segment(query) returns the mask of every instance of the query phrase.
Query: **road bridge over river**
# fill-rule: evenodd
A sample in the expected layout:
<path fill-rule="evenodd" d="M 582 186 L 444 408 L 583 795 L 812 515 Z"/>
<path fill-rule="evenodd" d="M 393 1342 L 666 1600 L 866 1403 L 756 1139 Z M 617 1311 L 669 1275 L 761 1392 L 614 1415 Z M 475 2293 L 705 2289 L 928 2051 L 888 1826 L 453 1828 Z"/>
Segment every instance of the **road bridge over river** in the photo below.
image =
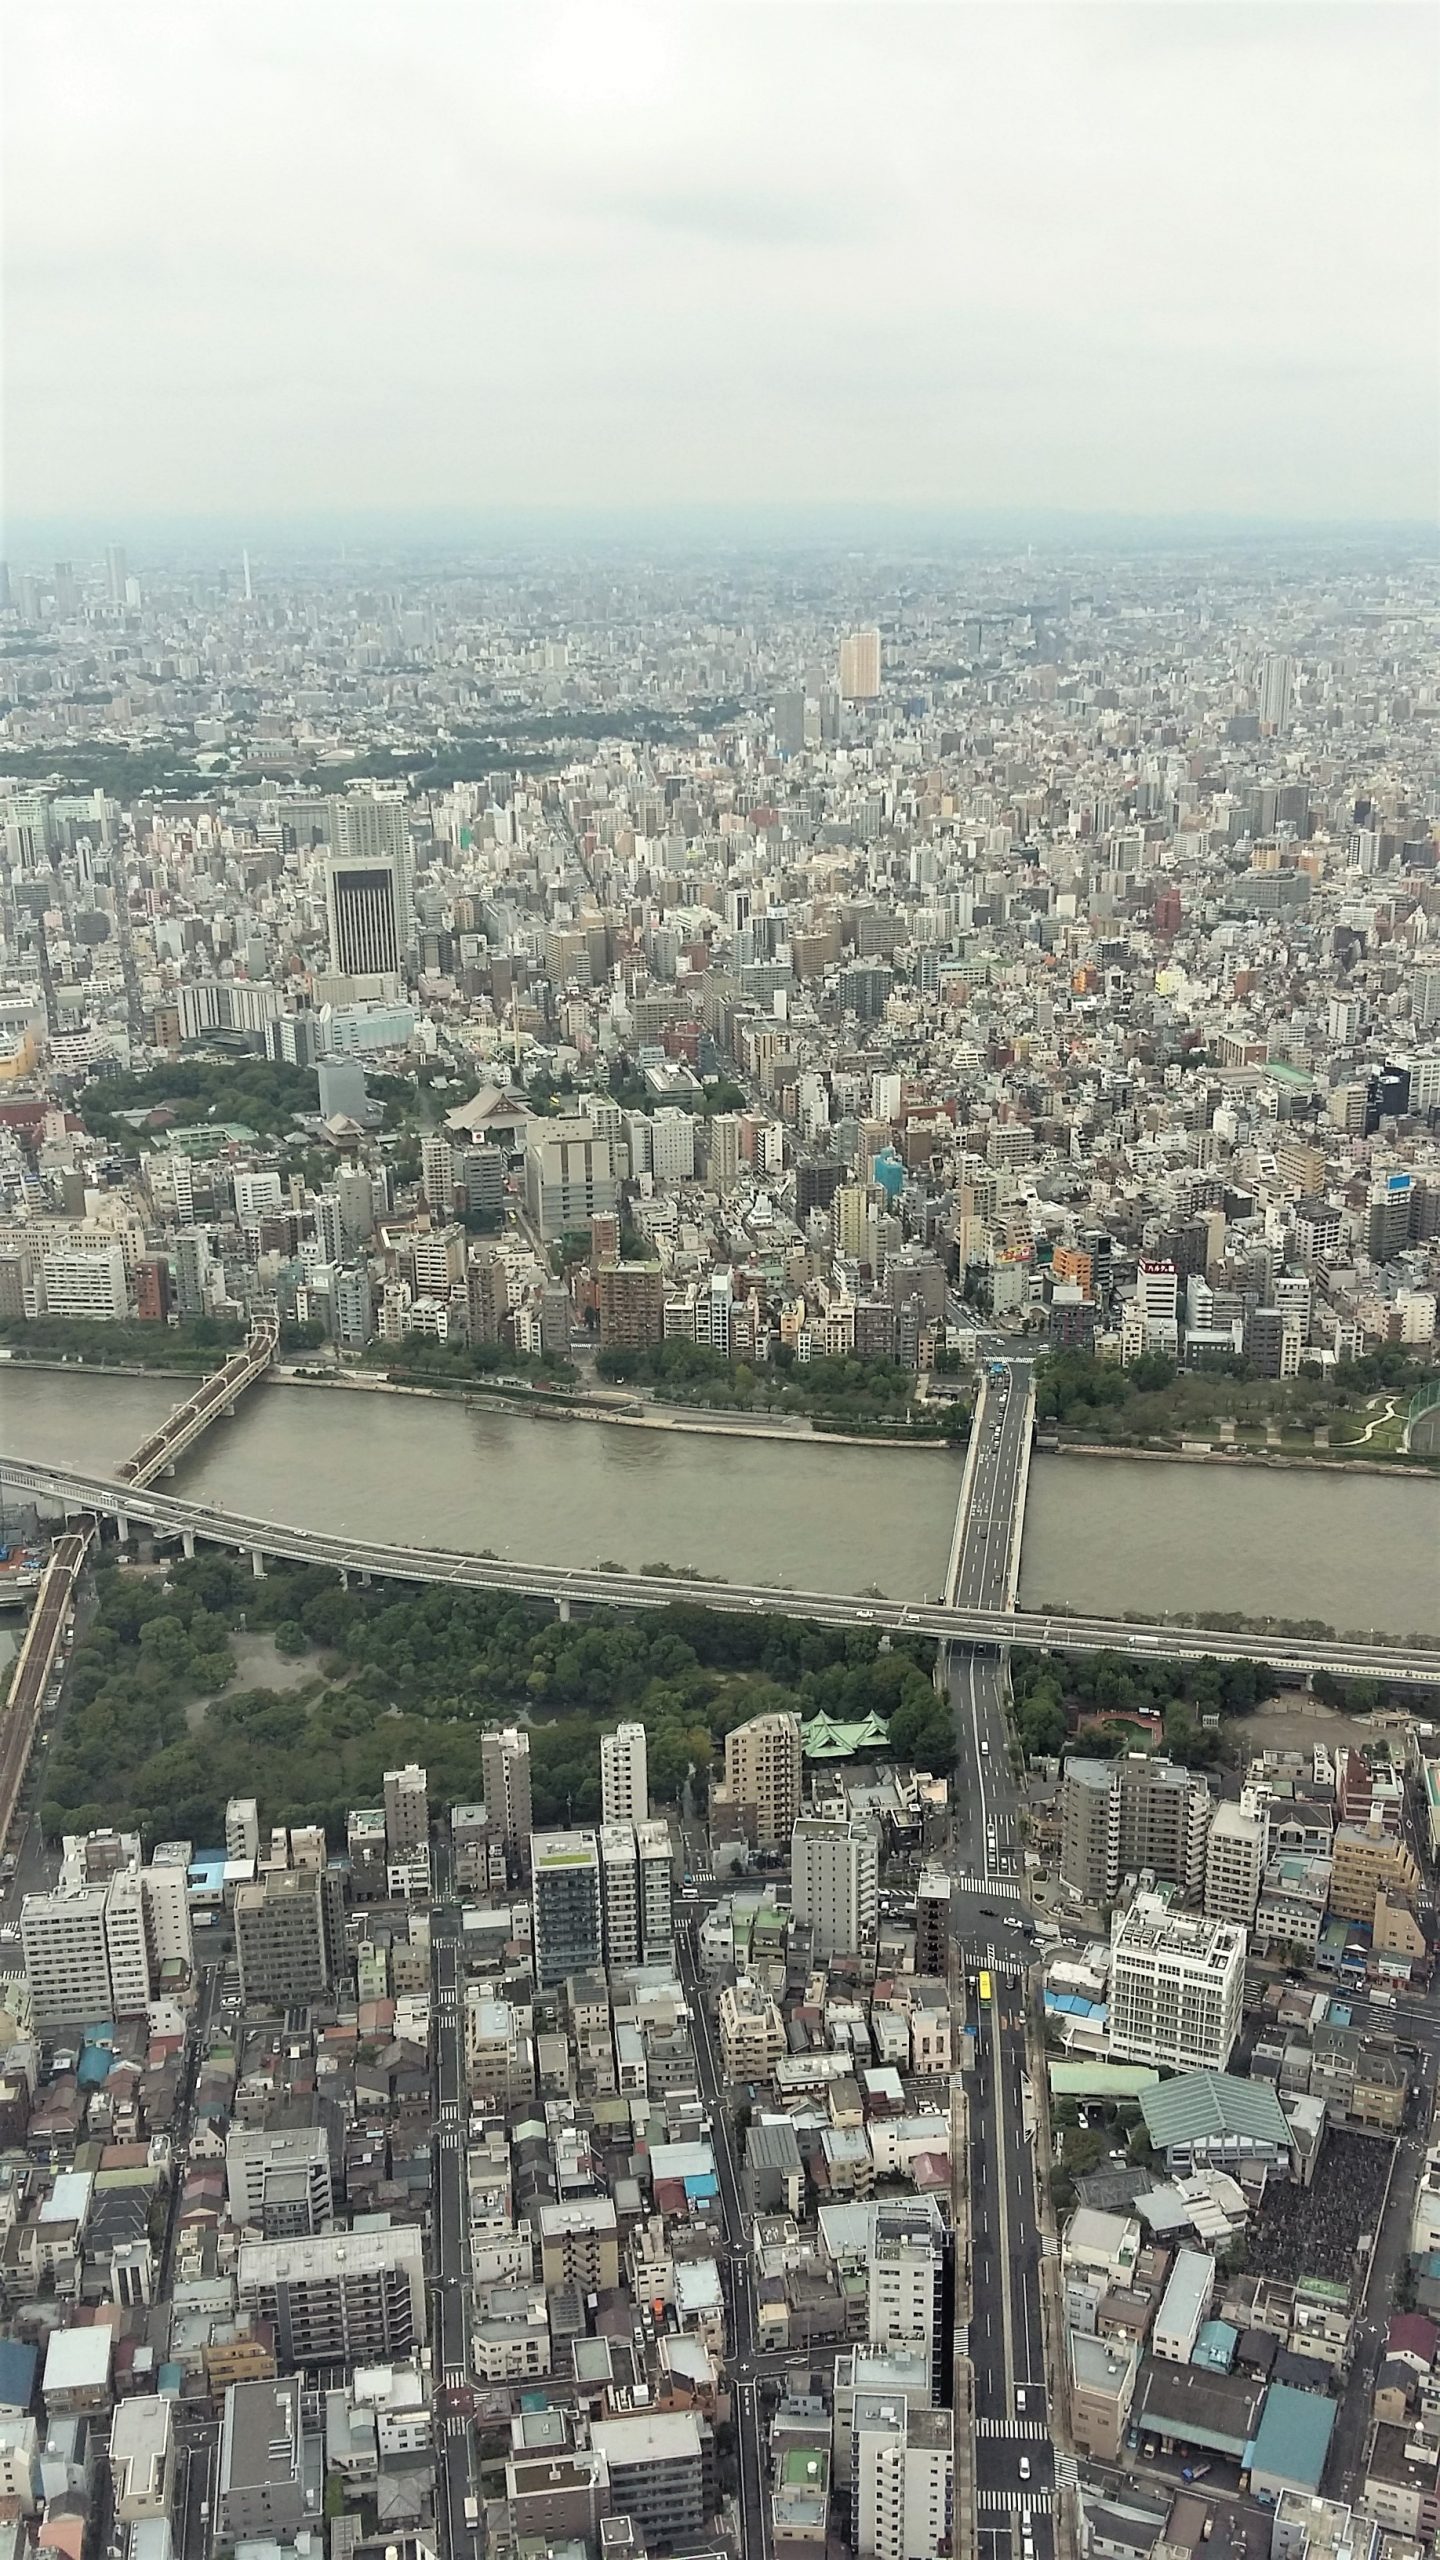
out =
<path fill-rule="evenodd" d="M 1021 1611 L 990 1603 L 910 1603 L 768 1586 L 682 1579 L 476 1557 L 448 1549 L 400 1546 L 235 1514 L 151 1487 L 139 1489 L 110 1477 L 0 1455 L 0 1480 L 61 1511 L 138 1519 L 192 1551 L 199 1540 L 249 1555 L 258 1573 L 269 1556 L 326 1565 L 338 1573 L 509 1592 L 555 1605 L 564 1616 L 577 1606 L 653 1608 L 689 1604 L 725 1611 L 772 1611 L 824 1623 L 916 1632 L 953 1645 L 992 1647 L 1013 1643 L 1078 1651 L 1162 1652 L 1176 1658 L 1257 1659 L 1303 1674 L 1322 1669 L 1341 1675 L 1401 1679 L 1440 1687 L 1440 1651 L 1377 1641 L 1363 1644 L 1261 1637 L 1228 1630 Z"/>

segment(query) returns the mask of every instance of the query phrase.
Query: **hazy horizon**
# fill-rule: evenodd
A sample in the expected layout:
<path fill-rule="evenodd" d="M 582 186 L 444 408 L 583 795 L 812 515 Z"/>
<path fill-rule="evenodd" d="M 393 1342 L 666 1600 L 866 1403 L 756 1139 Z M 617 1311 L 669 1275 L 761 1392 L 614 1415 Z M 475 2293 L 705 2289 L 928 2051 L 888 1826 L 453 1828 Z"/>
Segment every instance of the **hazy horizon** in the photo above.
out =
<path fill-rule="evenodd" d="M 112 16 L 63 0 L 11 11 L 4 40 L 4 514 L 8 542 L 166 525 L 175 537 L 379 523 L 872 517 L 985 526 L 1412 528 L 1434 523 L 1440 438 L 1434 132 L 1440 128 L 1440 19 L 1404 4 L 1211 6 L 1150 0 L 1008 7 L 753 0 L 753 5 L 460 5 L 257 0 L 233 15 L 146 0 Z"/>

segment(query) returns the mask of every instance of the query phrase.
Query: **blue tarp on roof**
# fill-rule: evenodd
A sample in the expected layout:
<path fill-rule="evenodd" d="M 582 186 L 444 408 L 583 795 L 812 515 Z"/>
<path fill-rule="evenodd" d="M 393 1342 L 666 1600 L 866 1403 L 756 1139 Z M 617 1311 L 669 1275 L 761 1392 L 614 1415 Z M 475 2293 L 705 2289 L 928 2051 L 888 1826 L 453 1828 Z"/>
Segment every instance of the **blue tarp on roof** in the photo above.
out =
<path fill-rule="evenodd" d="M 0 2338 L 0 2407 L 28 2410 L 34 2395 L 38 2363 L 38 2349 L 13 2338 Z"/>

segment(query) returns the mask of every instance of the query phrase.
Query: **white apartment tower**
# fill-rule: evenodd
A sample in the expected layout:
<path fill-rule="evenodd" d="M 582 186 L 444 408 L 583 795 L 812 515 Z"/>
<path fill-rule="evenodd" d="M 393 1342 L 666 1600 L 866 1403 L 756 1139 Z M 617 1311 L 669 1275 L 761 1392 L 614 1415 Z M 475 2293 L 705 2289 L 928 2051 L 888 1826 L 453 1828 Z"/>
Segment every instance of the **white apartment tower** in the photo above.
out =
<path fill-rule="evenodd" d="M 1253 1923 L 1266 1861 L 1266 1829 L 1263 1820 L 1242 1810 L 1239 1805 L 1226 1802 L 1215 1808 L 1206 1843 L 1204 1910 L 1209 1918 L 1249 1928 Z"/>
<path fill-rule="evenodd" d="M 103 1881 L 84 1882 L 76 1867 L 56 1892 L 26 1896 L 21 1913 L 21 1944 L 37 2029 L 46 2036 L 108 2020 L 143 2016 L 157 1988 L 162 1965 L 173 1958 L 189 1969 L 192 1952 L 184 1865 L 162 1863 L 142 1869 L 132 1857 Z"/>
<path fill-rule="evenodd" d="M 945 2236 L 937 2211 L 927 2199 L 896 2199 L 877 2202 L 867 2274 L 868 2341 L 872 2347 L 922 2354 L 931 2379 L 931 2399 L 941 2399 L 946 2347 L 944 2294 Z"/>
<path fill-rule="evenodd" d="M 796 1920 L 811 1927 L 813 1956 L 819 1961 L 857 1953 L 876 1933 L 879 1896 L 879 1843 L 875 1827 L 865 1818 L 833 1819 L 818 1815 L 802 1815 L 792 1832 L 792 1906 Z"/>
<path fill-rule="evenodd" d="M 22 1950 L 36 2028 L 43 2035 L 113 2017 L 108 1949 L 105 1924 L 106 1888 L 93 1886 L 80 1891 L 27 1895 L 21 1910 Z"/>
<path fill-rule="evenodd" d="M 635 1965 L 640 1961 L 641 1937 L 638 1851 L 634 1826 L 628 1822 L 608 1822 L 601 1825 L 598 1835 L 602 1883 L 604 1954 L 606 1964 L 612 1968 Z"/>
<path fill-rule="evenodd" d="M 603 1824 L 648 1822 L 649 1816 L 647 1745 L 646 1730 L 639 1722 L 626 1722 L 602 1736 L 600 1745 L 601 1813 Z"/>
<path fill-rule="evenodd" d="M 673 1904 L 674 1870 L 672 1848 L 668 1826 L 664 1821 L 651 1819 L 636 1823 L 641 1947 L 641 1961 L 648 1965 L 670 1962 L 673 1958 Z"/>
<path fill-rule="evenodd" d="M 1177 2071 L 1226 2070 L 1240 2029 L 1247 1938 L 1245 1929 L 1228 1921 L 1171 1911 L 1163 1897 L 1142 1893 L 1112 1924 L 1109 2019 L 1111 2057 Z"/>
<path fill-rule="evenodd" d="M 934 2555 L 954 2550 L 954 2413 L 948 2408 L 919 2408 L 883 2391 L 857 2394 L 854 2403 L 851 2490 L 851 2547 L 858 2560 L 934 2560 Z"/>
<path fill-rule="evenodd" d="M 601 1871 L 605 1962 L 609 1968 L 668 1962 L 673 1956 L 673 1863 L 668 1827 L 661 1821 L 603 1823 L 598 1832 Z"/>

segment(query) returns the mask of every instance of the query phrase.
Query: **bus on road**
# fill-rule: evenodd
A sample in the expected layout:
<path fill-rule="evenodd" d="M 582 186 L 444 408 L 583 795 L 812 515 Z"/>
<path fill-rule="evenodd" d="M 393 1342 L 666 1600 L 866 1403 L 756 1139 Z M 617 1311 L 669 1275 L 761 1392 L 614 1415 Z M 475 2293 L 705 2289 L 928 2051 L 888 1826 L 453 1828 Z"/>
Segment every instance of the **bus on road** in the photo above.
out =
<path fill-rule="evenodd" d="M 989 1970 L 981 1970 L 978 1979 L 978 1996 L 981 2004 L 990 2004 L 992 1996 L 991 1976 Z"/>

